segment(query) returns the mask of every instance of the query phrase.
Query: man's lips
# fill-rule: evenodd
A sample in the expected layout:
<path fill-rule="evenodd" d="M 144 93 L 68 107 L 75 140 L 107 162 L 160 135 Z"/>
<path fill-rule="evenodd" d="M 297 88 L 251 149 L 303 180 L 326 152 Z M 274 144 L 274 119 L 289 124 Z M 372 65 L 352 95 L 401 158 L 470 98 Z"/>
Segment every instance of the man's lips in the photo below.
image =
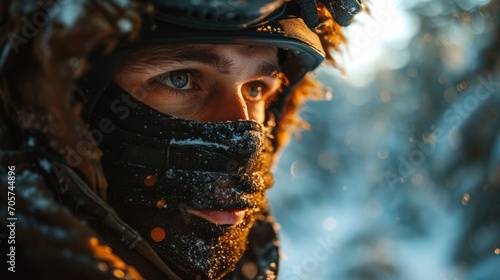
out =
<path fill-rule="evenodd" d="M 193 215 L 197 216 L 217 225 L 234 225 L 238 224 L 242 222 L 244 218 L 246 210 L 239 209 L 219 210 L 200 210 L 188 209 L 187 212 Z"/>

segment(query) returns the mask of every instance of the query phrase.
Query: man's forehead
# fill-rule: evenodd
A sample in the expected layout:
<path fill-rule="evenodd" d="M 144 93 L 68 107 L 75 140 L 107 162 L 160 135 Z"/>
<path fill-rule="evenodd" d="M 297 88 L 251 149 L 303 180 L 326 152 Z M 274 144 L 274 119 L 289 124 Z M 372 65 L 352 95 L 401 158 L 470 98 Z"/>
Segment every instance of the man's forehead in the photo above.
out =
<path fill-rule="evenodd" d="M 213 52 L 217 53 L 222 50 L 237 47 L 250 51 L 250 50 L 257 49 L 264 51 L 269 50 L 267 51 L 277 52 L 277 47 L 271 46 L 259 46 L 247 44 L 167 44 L 165 45 L 159 45 L 155 46 L 147 47 L 135 52 L 133 52 L 130 56 L 138 59 L 146 57 L 160 57 L 164 59 L 168 58 L 168 56 L 175 57 L 186 57 L 197 52 L 201 52 L 208 53 Z"/>

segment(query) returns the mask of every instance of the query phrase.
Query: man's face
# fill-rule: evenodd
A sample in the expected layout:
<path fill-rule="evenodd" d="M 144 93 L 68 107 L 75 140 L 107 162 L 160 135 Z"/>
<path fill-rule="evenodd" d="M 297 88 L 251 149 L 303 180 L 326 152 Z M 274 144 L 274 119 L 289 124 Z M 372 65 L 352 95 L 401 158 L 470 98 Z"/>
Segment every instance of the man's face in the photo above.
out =
<path fill-rule="evenodd" d="M 273 47 L 238 45 L 203 45 L 172 45 L 148 48 L 135 53 L 125 59 L 119 68 L 114 78 L 116 83 L 126 91 L 147 105 L 166 114 L 192 120 L 205 122 L 247 120 L 251 119 L 260 123 L 264 122 L 266 105 L 274 98 L 282 85 L 277 55 L 277 48 Z"/>
<path fill-rule="evenodd" d="M 135 52 L 123 59 L 114 77 L 115 85 L 109 88 L 109 95 L 104 94 L 94 113 L 95 121 L 110 117 L 120 129 L 103 141 L 103 167 L 108 179 L 108 201 L 121 217 L 147 239 L 163 260 L 177 268 L 188 278 L 200 275 L 207 279 L 218 279 L 236 267 L 249 245 L 248 238 L 251 229 L 264 223 L 267 213 L 266 190 L 272 186 L 271 159 L 274 152 L 269 128 L 256 122 L 263 124 L 266 118 L 266 108 L 281 90 L 285 79 L 279 68 L 277 47 L 235 45 L 201 45 L 171 45 L 150 47 Z M 113 103 L 117 100 L 125 101 L 128 93 L 143 103 L 130 104 L 134 111 L 126 120 L 117 115 Z M 155 178 L 151 184 L 146 179 Z"/>

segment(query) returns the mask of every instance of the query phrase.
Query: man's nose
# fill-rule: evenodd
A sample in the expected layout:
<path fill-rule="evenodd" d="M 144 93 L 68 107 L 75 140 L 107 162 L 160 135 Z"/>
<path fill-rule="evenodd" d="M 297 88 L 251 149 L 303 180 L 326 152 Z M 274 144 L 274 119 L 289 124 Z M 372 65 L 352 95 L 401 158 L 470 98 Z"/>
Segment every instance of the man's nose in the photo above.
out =
<path fill-rule="evenodd" d="M 214 115 L 217 121 L 230 121 L 245 120 L 249 120 L 249 116 L 248 107 L 246 102 L 241 91 L 241 87 L 237 87 L 232 90 L 222 94 L 217 106 L 215 106 L 214 111 Z"/>

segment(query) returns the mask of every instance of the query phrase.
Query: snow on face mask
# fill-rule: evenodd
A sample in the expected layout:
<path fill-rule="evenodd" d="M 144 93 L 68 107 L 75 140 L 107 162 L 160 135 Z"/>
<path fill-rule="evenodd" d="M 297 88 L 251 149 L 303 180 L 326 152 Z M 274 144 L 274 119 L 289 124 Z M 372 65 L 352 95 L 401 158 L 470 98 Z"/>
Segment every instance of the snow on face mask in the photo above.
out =
<path fill-rule="evenodd" d="M 109 186 L 107 192 L 108 202 L 123 220 L 136 229 L 152 246 L 166 263 L 176 272 L 192 279 L 219 279 L 234 268 L 246 249 L 249 231 L 257 220 L 261 220 L 266 207 L 265 191 L 271 186 L 273 180 L 270 171 L 272 148 L 266 127 L 252 121 L 204 123 L 182 119 L 166 115 L 138 101 L 131 103 L 119 103 L 122 98 L 134 99 L 113 82 L 102 95 L 96 106 L 91 123 L 95 127 L 104 120 L 111 120 L 114 126 L 111 133 L 104 135 L 100 147 L 104 153 L 102 163 Z M 131 106 L 128 111 L 119 104 Z"/>

